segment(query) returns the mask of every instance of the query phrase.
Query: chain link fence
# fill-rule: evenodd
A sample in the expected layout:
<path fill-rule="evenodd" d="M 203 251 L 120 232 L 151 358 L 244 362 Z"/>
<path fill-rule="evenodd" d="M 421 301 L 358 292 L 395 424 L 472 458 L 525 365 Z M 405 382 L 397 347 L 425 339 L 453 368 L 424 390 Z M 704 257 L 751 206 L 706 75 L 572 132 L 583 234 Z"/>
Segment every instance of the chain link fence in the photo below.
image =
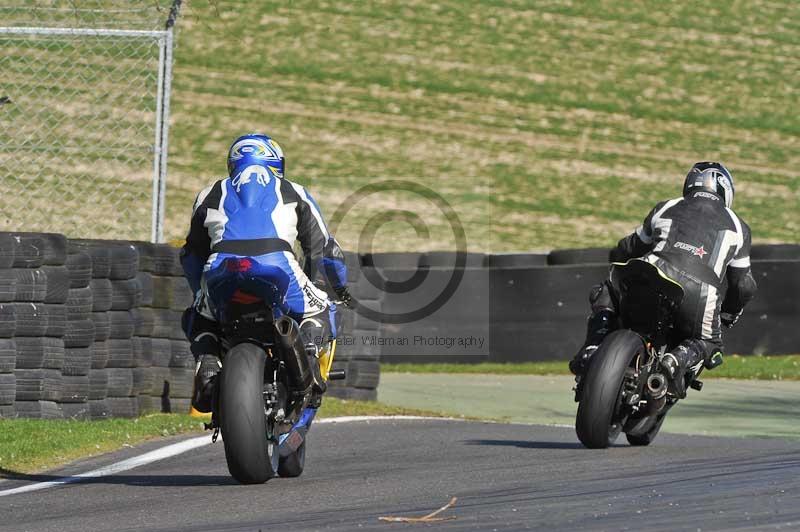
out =
<path fill-rule="evenodd" d="M 163 208 L 174 21 L 180 2 L 98 0 L 34 2 L 13 0 L 0 6 L 0 198 L 0 230 L 50 231 L 78 237 L 162 240 Z"/>

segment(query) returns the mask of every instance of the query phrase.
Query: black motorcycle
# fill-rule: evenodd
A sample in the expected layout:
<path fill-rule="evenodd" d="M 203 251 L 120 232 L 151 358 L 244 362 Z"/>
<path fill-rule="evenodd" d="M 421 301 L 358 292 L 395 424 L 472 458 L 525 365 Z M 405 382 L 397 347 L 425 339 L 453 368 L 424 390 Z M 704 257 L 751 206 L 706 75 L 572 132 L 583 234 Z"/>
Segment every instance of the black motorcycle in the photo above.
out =
<path fill-rule="evenodd" d="M 674 316 L 684 296 L 682 287 L 651 263 L 638 259 L 634 259 L 624 264 L 616 263 L 612 266 L 611 279 L 619 293 L 619 312 L 621 328 L 609 334 L 591 357 L 586 371 L 576 386 L 576 399 L 579 403 L 576 419 L 576 431 L 579 439 L 587 448 L 607 448 L 623 431 L 630 445 L 647 446 L 655 439 L 669 410 L 677 403 L 678 398 L 669 391 L 668 374 L 661 365 L 662 356 L 682 340 L 673 333 Z M 703 384 L 698 378 L 704 367 L 710 369 L 723 363 L 720 355 L 690 368 L 686 378 L 687 385 L 695 390 L 701 391 Z"/>
<path fill-rule="evenodd" d="M 286 314 L 285 300 L 289 279 L 279 268 L 262 265 L 250 258 L 227 258 L 216 271 L 207 273 L 209 305 L 220 325 L 223 346 L 222 367 L 217 379 L 211 422 L 205 427 L 214 431 L 214 442 L 221 430 L 229 472 L 237 480 L 244 484 L 262 483 L 275 476 L 296 477 L 303 473 L 305 462 L 306 436 L 317 411 L 318 403 L 314 396 L 314 383 L 305 344 L 302 340 L 297 322 Z M 344 379 L 344 371 L 331 372 L 328 379 Z"/>

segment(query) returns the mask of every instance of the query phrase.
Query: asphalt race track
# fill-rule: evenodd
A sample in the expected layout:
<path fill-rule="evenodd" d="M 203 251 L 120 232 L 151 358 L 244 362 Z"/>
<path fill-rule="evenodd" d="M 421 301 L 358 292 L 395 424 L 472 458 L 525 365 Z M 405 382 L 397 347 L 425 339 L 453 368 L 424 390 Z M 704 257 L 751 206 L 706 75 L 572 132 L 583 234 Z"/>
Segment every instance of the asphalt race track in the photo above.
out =
<path fill-rule="evenodd" d="M 36 492 L 0 497 L 0 531 L 176 530 L 396 530 L 419 529 L 452 530 L 506 530 L 529 529 L 566 530 L 800 530 L 800 442 L 774 439 L 742 439 L 663 435 L 650 448 L 634 448 L 624 444 L 600 452 L 582 449 L 570 428 L 439 420 L 392 420 L 317 425 L 313 430 L 304 475 L 297 479 L 275 479 L 258 486 L 239 486 L 227 475 L 222 442 L 120 474 Z M 1 490 L 88 470 L 155 448 L 163 442 L 85 462 L 58 473 L 0 482 Z M 431 526 L 379 522 L 379 516 L 421 516 L 443 505 L 453 496 L 459 497 L 455 506 L 441 515 L 456 518 Z"/>

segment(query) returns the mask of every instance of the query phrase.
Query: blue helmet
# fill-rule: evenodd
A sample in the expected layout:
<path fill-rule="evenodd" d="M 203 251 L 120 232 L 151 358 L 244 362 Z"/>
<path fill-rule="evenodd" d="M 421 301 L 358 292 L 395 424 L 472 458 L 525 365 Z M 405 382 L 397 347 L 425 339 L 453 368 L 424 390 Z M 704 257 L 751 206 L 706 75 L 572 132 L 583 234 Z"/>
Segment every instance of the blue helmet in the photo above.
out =
<path fill-rule="evenodd" d="M 284 178 L 285 166 L 285 160 L 283 152 L 279 144 L 268 136 L 263 134 L 249 134 L 237 138 L 231 146 L 228 155 L 227 164 L 229 176 L 234 177 L 247 167 L 258 166 L 267 169 L 271 175 L 280 178 Z"/>

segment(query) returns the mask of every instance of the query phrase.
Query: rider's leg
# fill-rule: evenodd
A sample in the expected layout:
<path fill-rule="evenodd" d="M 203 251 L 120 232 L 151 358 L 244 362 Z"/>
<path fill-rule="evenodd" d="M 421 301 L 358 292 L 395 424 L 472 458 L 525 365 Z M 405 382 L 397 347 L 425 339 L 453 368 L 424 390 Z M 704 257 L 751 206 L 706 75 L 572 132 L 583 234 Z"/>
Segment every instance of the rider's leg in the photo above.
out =
<path fill-rule="evenodd" d="M 327 379 L 331 361 L 329 358 L 332 354 L 331 349 L 332 342 L 335 338 L 335 306 L 318 313 L 304 318 L 300 323 L 300 334 L 309 356 L 309 361 L 318 394 L 323 393 L 327 390 Z"/>
<path fill-rule="evenodd" d="M 309 358 L 309 363 L 314 383 L 315 396 L 325 392 L 327 387 L 326 380 L 321 373 L 319 357 L 325 345 L 330 342 L 332 327 L 330 312 L 332 305 L 328 299 L 325 291 L 315 286 L 308 278 L 294 256 L 288 253 L 273 253 L 258 257 L 259 264 L 268 264 L 282 269 L 288 278 L 284 303 L 286 313 L 297 321 L 300 329 L 300 337 Z"/>
<path fill-rule="evenodd" d="M 684 298 L 677 312 L 674 332 L 685 339 L 662 358 L 662 365 L 671 377 L 671 389 L 677 397 L 684 398 L 686 394 L 687 378 L 692 368 L 722 354 L 722 342 L 720 318 L 719 318 L 721 302 L 718 291 L 714 286 L 689 279 L 677 272 L 669 272 L 670 276 L 679 281 L 684 288 Z"/>
<path fill-rule="evenodd" d="M 587 332 L 585 342 L 569 364 L 570 371 L 576 375 L 581 375 L 586 369 L 589 359 L 606 336 L 618 327 L 615 301 L 617 300 L 614 288 L 608 280 L 593 287 L 589 296 L 592 313 L 587 320 Z"/>
<path fill-rule="evenodd" d="M 327 382 L 333 359 L 333 343 L 338 334 L 338 313 L 335 305 L 331 304 L 328 310 L 306 319 L 302 321 L 300 325 L 301 331 L 309 341 L 315 343 L 314 347 L 317 352 L 322 378 Z"/>
<path fill-rule="evenodd" d="M 184 312 L 182 321 L 183 329 L 190 342 L 190 349 L 196 361 L 194 389 L 192 400 L 192 406 L 197 410 L 204 413 L 212 411 L 213 390 L 216 383 L 216 378 L 221 368 L 221 363 L 220 359 L 221 351 L 220 335 L 217 322 L 205 316 L 192 307 Z"/>

